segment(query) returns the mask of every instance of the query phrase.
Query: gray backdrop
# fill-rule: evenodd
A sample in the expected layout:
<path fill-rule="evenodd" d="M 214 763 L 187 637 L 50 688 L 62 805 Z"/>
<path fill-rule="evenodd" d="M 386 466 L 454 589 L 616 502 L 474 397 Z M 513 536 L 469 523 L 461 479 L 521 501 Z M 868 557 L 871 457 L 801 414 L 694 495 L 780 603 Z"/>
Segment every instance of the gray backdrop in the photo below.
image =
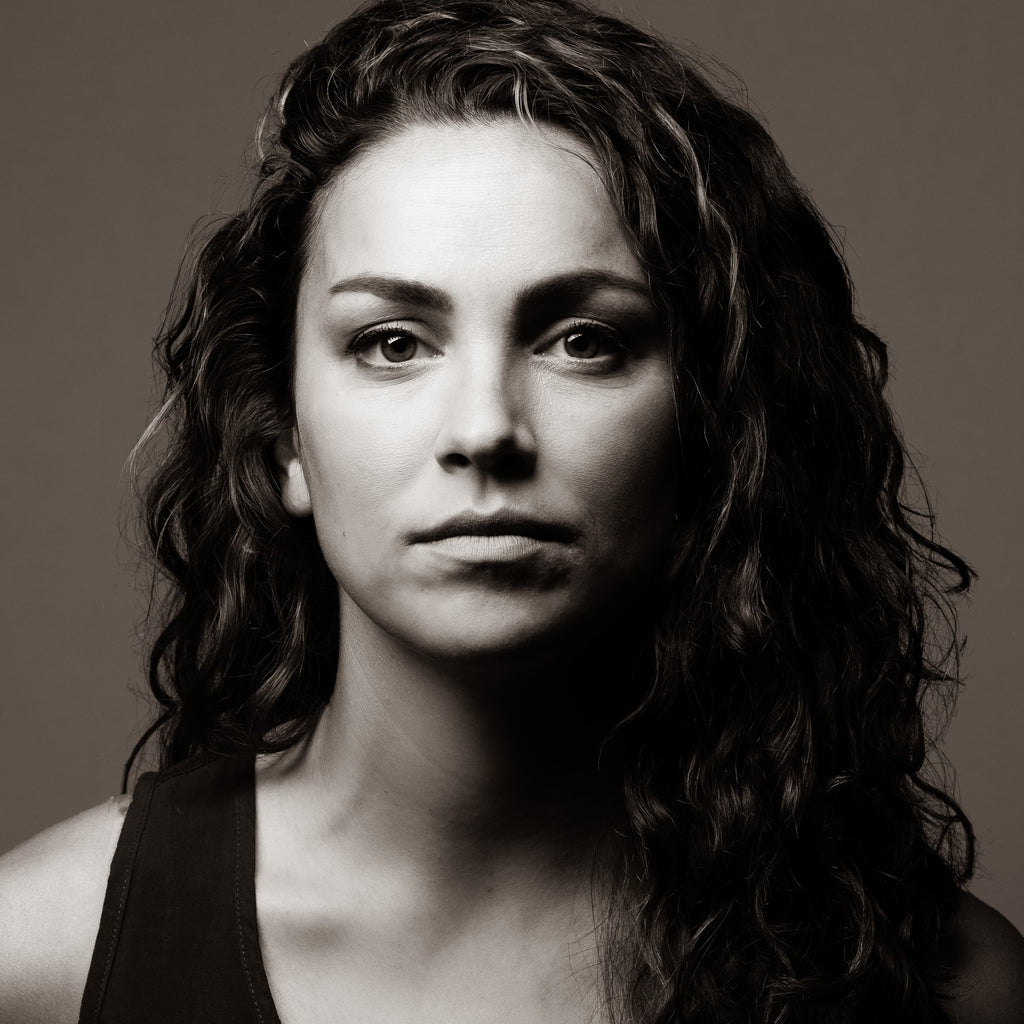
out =
<path fill-rule="evenodd" d="M 191 224 L 204 213 L 233 207 L 247 143 L 275 76 L 293 55 L 351 9 L 350 2 L 243 0 L 15 2 L 0 20 L 2 93 L 3 315 L 2 431 L 5 498 L 1 506 L 3 699 L 0 723 L 0 849 L 116 791 L 121 762 L 146 719 L 137 628 L 145 597 L 133 586 L 132 553 L 120 534 L 127 499 L 123 463 L 152 406 L 150 347 Z M 1019 317 L 1024 226 L 1021 194 L 1024 7 L 1014 0 L 745 0 L 631 0 L 621 10 L 678 41 L 691 41 L 736 69 L 795 169 L 845 240 L 863 315 L 889 342 L 894 364 L 893 401 L 935 496 L 942 533 L 982 574 L 967 624 L 967 683 L 944 749 L 958 770 L 960 795 L 978 830 L 982 865 L 973 889 L 1024 928 L 1024 833 L 1019 801 L 1024 777 L 1016 743 L 1024 721 L 1024 695 L 1019 684 L 1022 544 L 1017 533 L 1024 498 L 1019 461 L 1021 368 Z"/>

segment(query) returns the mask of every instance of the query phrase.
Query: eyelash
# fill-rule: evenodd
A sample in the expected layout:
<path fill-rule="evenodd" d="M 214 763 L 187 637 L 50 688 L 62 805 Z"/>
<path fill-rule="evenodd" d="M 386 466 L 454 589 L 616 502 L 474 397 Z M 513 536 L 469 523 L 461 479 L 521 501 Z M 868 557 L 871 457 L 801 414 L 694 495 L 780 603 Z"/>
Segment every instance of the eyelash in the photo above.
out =
<path fill-rule="evenodd" d="M 347 353 L 358 356 L 390 338 L 398 338 L 411 341 L 414 346 L 422 346 L 426 344 L 412 332 L 406 329 L 387 324 L 383 324 L 369 328 L 355 336 L 347 347 Z M 384 360 L 391 365 L 398 366 L 410 360 Z"/>
<path fill-rule="evenodd" d="M 618 368 L 627 353 L 627 346 L 624 339 L 616 329 L 597 321 L 580 319 L 572 321 L 560 329 L 549 343 L 545 343 L 534 352 L 542 357 L 559 344 L 563 345 L 563 353 L 570 361 L 580 366 L 584 364 L 596 364 L 592 369 Z M 356 335 L 347 346 L 347 353 L 358 356 L 389 339 L 396 338 L 410 341 L 415 348 L 409 359 L 389 360 L 385 358 L 383 364 L 366 361 L 369 366 L 380 367 L 387 365 L 397 367 L 412 360 L 416 353 L 416 348 L 426 346 L 425 342 L 407 329 L 389 324 L 381 324 L 369 328 Z M 595 338 L 598 343 L 610 346 L 611 350 L 588 357 L 571 355 L 564 347 L 567 341 L 578 334 Z"/>
<path fill-rule="evenodd" d="M 599 343 L 607 343 L 613 351 L 589 357 L 572 356 L 569 352 L 564 353 L 575 362 L 583 363 L 607 361 L 611 356 L 618 364 L 626 354 L 627 347 L 623 338 L 617 330 L 600 322 L 589 320 L 575 320 L 559 331 L 554 340 L 544 351 L 560 343 L 564 346 L 567 340 L 575 335 L 588 335 L 597 339 Z"/>

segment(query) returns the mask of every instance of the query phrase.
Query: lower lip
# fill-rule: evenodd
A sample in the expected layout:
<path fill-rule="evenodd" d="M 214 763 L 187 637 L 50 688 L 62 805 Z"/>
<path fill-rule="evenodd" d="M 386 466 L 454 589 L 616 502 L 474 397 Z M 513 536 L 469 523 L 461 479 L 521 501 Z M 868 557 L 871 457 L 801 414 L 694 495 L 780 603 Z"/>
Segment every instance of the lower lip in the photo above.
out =
<path fill-rule="evenodd" d="M 529 536 L 511 534 L 507 535 L 459 535 L 423 543 L 422 547 L 463 562 L 478 563 L 515 563 L 534 556 L 554 546 L 556 542 L 545 541 Z"/>

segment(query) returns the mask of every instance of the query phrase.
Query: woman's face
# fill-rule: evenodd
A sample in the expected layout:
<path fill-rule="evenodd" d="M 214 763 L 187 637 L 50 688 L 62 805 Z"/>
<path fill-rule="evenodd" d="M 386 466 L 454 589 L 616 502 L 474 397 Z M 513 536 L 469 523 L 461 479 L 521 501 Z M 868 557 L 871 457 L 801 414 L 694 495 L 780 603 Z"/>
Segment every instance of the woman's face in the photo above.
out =
<path fill-rule="evenodd" d="M 664 565 L 672 526 L 678 457 L 671 375 L 666 344 L 645 277 L 585 147 L 557 128 L 527 126 L 511 120 L 463 125 L 415 125 L 369 149 L 344 169 L 323 194 L 298 297 L 295 342 L 295 428 L 278 446 L 285 504 L 294 515 L 312 512 L 322 550 L 341 590 L 342 616 L 357 614 L 403 643 L 432 657 L 470 659 L 528 651 L 551 652 L 627 613 Z"/>

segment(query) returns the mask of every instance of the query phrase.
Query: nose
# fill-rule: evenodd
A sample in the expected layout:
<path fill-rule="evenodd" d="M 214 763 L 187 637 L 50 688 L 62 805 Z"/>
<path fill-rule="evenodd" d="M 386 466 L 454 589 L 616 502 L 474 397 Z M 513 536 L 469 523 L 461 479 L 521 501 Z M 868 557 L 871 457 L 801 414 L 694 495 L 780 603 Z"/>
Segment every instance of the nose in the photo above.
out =
<path fill-rule="evenodd" d="M 492 350 L 481 357 L 468 357 L 460 370 L 453 370 L 435 446 L 435 459 L 448 473 L 473 469 L 497 478 L 522 478 L 532 474 L 536 462 L 537 447 L 531 421 L 529 397 L 523 375 L 514 364 L 515 360 L 496 356 Z"/>

